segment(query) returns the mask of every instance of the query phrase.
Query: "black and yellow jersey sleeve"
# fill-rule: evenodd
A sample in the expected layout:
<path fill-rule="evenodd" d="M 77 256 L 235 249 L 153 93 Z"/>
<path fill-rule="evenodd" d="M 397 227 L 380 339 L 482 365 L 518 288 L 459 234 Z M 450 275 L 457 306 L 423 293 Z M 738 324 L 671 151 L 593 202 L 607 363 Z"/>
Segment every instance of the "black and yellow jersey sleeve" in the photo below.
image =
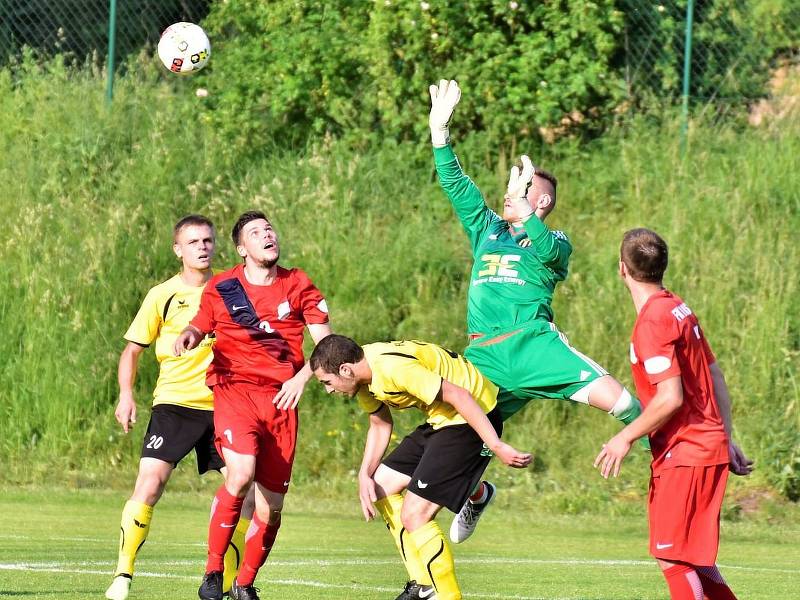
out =
<path fill-rule="evenodd" d="M 381 403 L 395 409 L 417 408 L 426 414 L 426 420 L 435 428 L 466 423 L 453 406 L 441 400 L 441 388 L 443 380 L 468 390 L 481 408 L 487 413 L 495 407 L 498 389 L 468 361 L 464 357 L 435 344 L 417 341 L 396 341 L 394 342 L 369 344 L 364 347 L 365 356 L 372 372 L 372 383 L 358 394 L 358 401 L 364 411 L 371 413 L 378 409 Z"/>
<path fill-rule="evenodd" d="M 205 384 L 206 370 L 213 357 L 212 350 L 213 339 L 207 338 L 195 349 L 178 357 L 173 355 L 172 348 L 175 340 L 197 312 L 203 288 L 186 285 L 178 275 L 150 289 L 124 337 L 128 341 L 143 346 L 154 345 L 155 354 L 159 364 L 159 376 L 153 395 L 155 404 L 173 404 L 198 409 L 213 410 L 213 400 L 211 392 Z"/>

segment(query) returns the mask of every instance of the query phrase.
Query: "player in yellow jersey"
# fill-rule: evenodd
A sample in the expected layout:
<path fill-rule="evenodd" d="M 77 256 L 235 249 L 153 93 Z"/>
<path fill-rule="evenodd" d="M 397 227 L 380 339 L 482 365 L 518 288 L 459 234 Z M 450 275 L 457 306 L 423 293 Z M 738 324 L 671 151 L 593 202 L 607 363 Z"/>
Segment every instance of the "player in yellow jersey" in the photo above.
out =
<path fill-rule="evenodd" d="M 396 600 L 429 599 L 458 600 L 462 597 L 455 575 L 453 559 L 447 540 L 434 518 L 443 506 L 457 513 L 480 477 L 493 454 L 510 467 L 525 468 L 532 457 L 501 441 L 502 421 L 497 404 L 498 389 L 462 356 L 434 344 L 416 341 L 401 341 L 368 344 L 362 347 L 347 337 L 331 334 L 318 343 L 310 358 L 311 369 L 328 392 L 340 392 L 357 399 L 362 409 L 369 414 L 369 429 L 359 476 L 359 492 L 362 510 L 366 520 L 374 519 L 377 510 L 385 520 L 411 579 Z M 390 409 L 417 408 L 426 414 L 426 422 L 410 434 L 384 459 L 393 428 Z"/>
<path fill-rule="evenodd" d="M 145 349 L 153 344 L 160 369 L 154 395 L 152 414 L 144 439 L 135 488 L 122 513 L 118 562 L 114 579 L 104 595 L 110 600 L 125 600 L 129 594 L 136 556 L 148 534 L 153 510 L 177 464 L 194 448 L 199 472 L 224 469 L 224 464 L 214 446 L 213 395 L 205 384 L 206 370 L 212 358 L 213 339 L 205 338 L 198 348 L 179 357 L 172 355 L 173 342 L 197 312 L 203 288 L 212 275 L 211 264 L 215 248 L 215 230 L 211 221 L 199 215 L 188 215 L 174 225 L 173 250 L 183 264 L 180 273 L 149 290 L 135 318 L 124 337 L 128 341 L 119 359 L 118 376 L 120 391 L 115 417 L 127 434 L 136 421 L 137 411 L 133 390 L 139 358 Z M 252 512 L 252 493 L 249 508 L 237 526 L 237 533 L 226 556 L 227 581 L 232 581 L 244 546 L 244 537 Z"/>

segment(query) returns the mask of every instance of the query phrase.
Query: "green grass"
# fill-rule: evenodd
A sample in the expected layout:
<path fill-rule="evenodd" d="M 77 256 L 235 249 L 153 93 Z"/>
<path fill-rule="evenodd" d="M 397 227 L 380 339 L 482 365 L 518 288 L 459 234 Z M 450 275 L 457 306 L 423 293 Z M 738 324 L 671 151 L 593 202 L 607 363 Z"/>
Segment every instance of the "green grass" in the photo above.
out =
<path fill-rule="evenodd" d="M 667 594 L 663 579 L 647 552 L 646 520 L 642 512 L 628 517 L 598 516 L 561 517 L 516 510 L 500 502 L 486 514 L 475 537 L 454 549 L 458 576 L 466 598 L 634 600 L 664 598 Z M 119 516 L 125 497 L 115 492 L 1 489 L 0 510 L 14 526 L 0 533 L 0 597 L 71 600 L 101 598 L 115 565 Z M 376 522 L 366 524 L 360 519 L 354 492 L 352 502 L 315 500 L 314 489 L 297 486 L 288 496 L 281 533 L 271 556 L 256 582 L 265 598 L 289 598 L 293 600 L 376 599 L 393 597 L 404 584 L 404 572 L 385 527 Z M 140 555 L 131 600 L 194 597 L 204 565 L 208 494 L 167 493 L 155 512 L 150 536 Z M 793 596 L 800 571 L 800 529 L 796 525 L 777 528 L 755 521 L 724 522 L 719 565 L 738 597 L 783 600 Z M 440 520 L 445 528 L 451 516 L 445 511 Z"/>
<path fill-rule="evenodd" d="M 285 264 L 303 267 L 328 297 L 334 329 L 364 342 L 400 338 L 428 339 L 456 349 L 464 346 L 465 304 L 470 258 L 465 238 L 432 174 L 428 139 L 356 152 L 335 140 L 321 140 L 297 153 L 276 152 L 255 158 L 237 158 L 208 122 L 205 105 L 194 94 L 192 79 L 175 80 L 149 66 L 135 67 L 120 81 L 113 107 L 105 105 L 102 73 L 68 70 L 57 61 L 0 72 L 0 217 L 7 226 L 0 244 L 0 315 L 5 339 L 0 365 L 0 409 L 0 480 L 17 484 L 57 482 L 74 489 L 130 485 L 157 370 L 151 352 L 143 359 L 135 392 L 142 415 L 133 435 L 123 436 L 112 416 L 117 397 L 116 370 L 123 334 L 148 287 L 171 276 L 177 268 L 170 242 L 170 225 L 187 212 L 203 212 L 220 224 L 218 267 L 237 262 L 227 232 L 240 211 L 252 208 L 266 210 L 281 236 Z M 697 312 L 732 389 L 736 438 L 757 463 L 753 477 L 734 480 L 726 511 L 733 518 L 757 501 L 774 513 L 770 492 L 795 500 L 800 498 L 800 394 L 795 373 L 800 353 L 800 246 L 800 178 L 795 176 L 795 157 L 800 155 L 800 125 L 787 119 L 781 126 L 762 130 L 693 123 L 689 160 L 680 161 L 676 126 L 631 122 L 586 146 L 567 140 L 555 146 L 523 148 L 560 177 L 559 204 L 549 223 L 568 232 L 575 246 L 569 279 L 556 290 L 555 320 L 575 345 L 629 385 L 628 338 L 635 314 L 615 270 L 621 233 L 634 226 L 650 226 L 665 235 L 673 253 L 666 283 Z M 624 514 L 642 502 L 648 457 L 634 454 L 619 481 L 601 482 L 590 466 L 598 447 L 617 430 L 617 423 L 597 410 L 544 401 L 529 407 L 507 425 L 509 440 L 536 453 L 534 469 L 520 476 L 498 475 L 519 501 L 538 509 L 571 514 L 604 511 Z M 296 480 L 307 485 L 330 482 L 330 496 L 343 495 L 361 454 L 365 419 L 352 404 L 326 396 L 312 384 L 303 402 Z M 508 154 L 459 129 L 457 114 L 451 129 L 463 164 L 496 206 L 507 176 Z M 176 480 L 176 489 L 202 489 L 195 477 Z M 403 434 L 418 418 L 401 414 L 397 430 Z"/>

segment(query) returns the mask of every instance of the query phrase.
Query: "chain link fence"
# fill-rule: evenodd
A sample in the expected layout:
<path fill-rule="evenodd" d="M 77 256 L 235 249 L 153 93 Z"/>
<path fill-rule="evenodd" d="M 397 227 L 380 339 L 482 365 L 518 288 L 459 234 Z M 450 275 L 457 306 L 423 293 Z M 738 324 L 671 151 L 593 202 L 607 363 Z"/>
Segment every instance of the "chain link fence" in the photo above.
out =
<path fill-rule="evenodd" d="M 719 114 L 748 107 L 776 91 L 788 71 L 798 73 L 800 66 L 800 2 L 793 0 L 691 0 L 663 1 L 623 0 L 620 4 L 625 16 L 623 60 L 623 76 L 629 100 L 642 104 L 649 103 L 654 99 L 675 101 L 686 98 L 690 106 Z"/>
<path fill-rule="evenodd" d="M 109 44 L 109 24 L 112 5 L 116 12 L 116 39 L 114 63 L 118 64 L 127 56 L 140 50 L 144 45 L 157 43 L 163 29 L 177 21 L 199 22 L 208 14 L 212 0 L 0 0 L 0 64 L 5 64 L 19 54 L 23 47 L 28 47 L 43 56 L 62 54 L 71 60 L 79 63 L 89 60 L 101 64 L 107 61 Z"/>
<path fill-rule="evenodd" d="M 616 65 L 618 78 L 630 105 L 640 109 L 685 101 L 687 110 L 697 113 L 725 114 L 754 106 L 775 91 L 776 84 L 796 76 L 800 68 L 800 0 L 617 0 L 616 8 L 623 16 Z M 78 64 L 89 60 L 99 65 L 108 60 L 110 6 L 116 9 L 116 44 L 112 65 L 124 65 L 124 59 L 148 44 L 154 44 L 165 27 L 176 21 L 201 21 L 211 9 L 211 0 L 0 0 L 0 65 L 15 59 L 26 45 L 43 57 L 59 53 Z"/>

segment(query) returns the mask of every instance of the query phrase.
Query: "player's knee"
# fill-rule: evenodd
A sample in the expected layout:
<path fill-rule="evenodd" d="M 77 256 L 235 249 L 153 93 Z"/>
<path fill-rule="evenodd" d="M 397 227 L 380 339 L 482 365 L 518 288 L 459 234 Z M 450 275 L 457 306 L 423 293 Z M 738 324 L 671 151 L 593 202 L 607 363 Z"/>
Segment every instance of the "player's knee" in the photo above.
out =
<path fill-rule="evenodd" d="M 239 497 L 245 496 L 250 488 L 252 483 L 252 475 L 247 472 L 238 472 L 228 471 L 225 482 L 225 486 L 232 495 Z"/>
<path fill-rule="evenodd" d="M 277 507 L 263 506 L 256 506 L 255 513 L 259 520 L 273 527 L 281 522 L 282 506 Z"/>
<path fill-rule="evenodd" d="M 403 512 L 401 516 L 401 523 L 406 530 L 410 532 L 414 531 L 427 523 L 429 519 L 426 519 L 423 514 L 416 512 L 407 513 Z"/>
<path fill-rule="evenodd" d="M 156 473 L 147 472 L 145 473 L 140 473 L 135 485 L 135 489 L 132 498 L 137 501 L 152 506 L 156 504 L 160 498 L 162 494 L 169 477 L 163 477 Z"/>
<path fill-rule="evenodd" d="M 638 402 L 630 393 L 627 389 L 623 387 L 622 391 L 612 407 L 609 411 L 609 414 L 619 419 L 635 410 L 640 406 Z"/>
<path fill-rule="evenodd" d="M 435 508 L 428 503 L 414 502 L 408 502 L 408 494 L 401 510 L 401 522 L 404 528 L 410 532 L 414 531 L 429 522 L 435 514 Z"/>

